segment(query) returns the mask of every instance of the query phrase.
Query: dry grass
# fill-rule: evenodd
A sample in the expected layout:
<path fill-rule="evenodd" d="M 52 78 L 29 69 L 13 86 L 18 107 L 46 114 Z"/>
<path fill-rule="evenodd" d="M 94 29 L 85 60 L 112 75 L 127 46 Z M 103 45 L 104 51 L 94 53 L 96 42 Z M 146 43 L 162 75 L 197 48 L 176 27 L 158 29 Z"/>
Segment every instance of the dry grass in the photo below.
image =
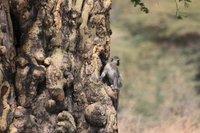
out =
<path fill-rule="evenodd" d="M 133 122 L 133 120 L 128 117 L 123 119 L 119 122 L 119 133 L 199 133 L 200 131 L 200 124 L 198 119 L 199 117 L 199 112 L 191 112 L 191 114 L 187 116 L 179 116 L 173 115 L 175 116 L 170 116 L 166 119 L 163 121 L 162 119 L 158 126 L 149 127 L 145 129 L 144 130 L 145 125 L 141 122 L 140 118 L 135 119 L 135 122 Z M 144 129 L 143 131 L 141 130 Z"/>
<path fill-rule="evenodd" d="M 146 5 L 150 8 L 151 13 L 147 15 L 141 12 L 128 2 L 116 0 L 117 1 L 113 1 L 113 11 L 111 15 L 113 33 L 111 43 L 111 55 L 118 55 L 121 59 L 120 71 L 124 79 L 124 86 L 121 90 L 119 112 L 119 132 L 122 133 L 200 133 L 200 97 L 195 90 L 195 86 L 199 86 L 198 74 L 200 73 L 200 58 L 199 54 L 200 46 L 200 35 L 200 25 L 198 20 L 200 20 L 198 9 L 199 2 L 197 0 L 193 0 L 191 8 L 183 11 L 188 12 L 189 18 L 180 21 L 175 19 L 175 6 L 172 0 L 156 2 L 152 0 L 148 1 Z M 181 8 L 182 11 L 185 8 Z"/>

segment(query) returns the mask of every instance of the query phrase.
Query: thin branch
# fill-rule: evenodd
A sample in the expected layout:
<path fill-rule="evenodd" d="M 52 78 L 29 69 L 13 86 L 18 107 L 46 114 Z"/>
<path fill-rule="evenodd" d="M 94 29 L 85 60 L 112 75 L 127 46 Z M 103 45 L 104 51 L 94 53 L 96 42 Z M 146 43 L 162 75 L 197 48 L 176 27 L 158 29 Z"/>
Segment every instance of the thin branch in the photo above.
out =
<path fill-rule="evenodd" d="M 175 1 L 176 9 L 176 16 L 178 16 L 178 13 L 179 9 L 178 4 L 176 0 L 173 1 Z"/>

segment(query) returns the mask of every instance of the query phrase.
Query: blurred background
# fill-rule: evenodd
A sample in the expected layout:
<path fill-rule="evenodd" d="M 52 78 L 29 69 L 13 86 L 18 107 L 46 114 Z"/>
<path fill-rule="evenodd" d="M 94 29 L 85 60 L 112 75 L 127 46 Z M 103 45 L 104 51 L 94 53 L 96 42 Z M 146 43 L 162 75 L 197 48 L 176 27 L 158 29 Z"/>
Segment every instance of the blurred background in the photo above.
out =
<path fill-rule="evenodd" d="M 173 0 L 144 0 L 142 1 L 150 11 L 148 15 L 140 11 L 140 7 L 134 7 L 134 4 L 129 1 L 131 0 L 112 0 L 111 21 L 111 26 L 113 33 L 111 37 L 111 55 L 118 55 L 121 59 L 121 65 L 119 68 L 124 80 L 124 85 L 121 89 L 119 111 L 118 118 L 119 132 L 122 133 L 200 133 L 200 9 L 200 0 L 193 0 L 189 7 L 190 8 L 185 8 L 183 2 L 178 2 L 180 11 L 187 13 L 188 17 L 181 20 L 176 19 L 176 5 Z"/>

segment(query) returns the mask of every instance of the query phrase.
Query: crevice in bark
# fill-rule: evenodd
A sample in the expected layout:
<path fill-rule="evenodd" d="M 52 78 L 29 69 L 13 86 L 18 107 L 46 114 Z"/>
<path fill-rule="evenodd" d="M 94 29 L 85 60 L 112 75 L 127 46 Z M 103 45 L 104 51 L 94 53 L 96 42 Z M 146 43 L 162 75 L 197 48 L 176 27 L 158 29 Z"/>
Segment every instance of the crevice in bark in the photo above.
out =
<path fill-rule="evenodd" d="M 16 49 L 18 49 L 20 46 L 20 42 L 21 34 L 19 25 L 17 21 L 12 14 L 11 16 L 13 24 L 14 36 L 14 42 L 15 40 L 14 44 Z"/>

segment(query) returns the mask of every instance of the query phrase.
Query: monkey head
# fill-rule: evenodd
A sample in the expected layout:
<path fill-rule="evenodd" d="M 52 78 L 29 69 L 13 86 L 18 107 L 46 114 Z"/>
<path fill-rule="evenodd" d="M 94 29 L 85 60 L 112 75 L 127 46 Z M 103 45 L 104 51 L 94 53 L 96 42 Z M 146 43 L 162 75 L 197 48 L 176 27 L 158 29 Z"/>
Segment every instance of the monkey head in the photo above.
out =
<path fill-rule="evenodd" d="M 115 56 L 114 56 L 110 58 L 110 62 L 118 66 L 120 65 L 120 61 L 119 57 Z"/>

